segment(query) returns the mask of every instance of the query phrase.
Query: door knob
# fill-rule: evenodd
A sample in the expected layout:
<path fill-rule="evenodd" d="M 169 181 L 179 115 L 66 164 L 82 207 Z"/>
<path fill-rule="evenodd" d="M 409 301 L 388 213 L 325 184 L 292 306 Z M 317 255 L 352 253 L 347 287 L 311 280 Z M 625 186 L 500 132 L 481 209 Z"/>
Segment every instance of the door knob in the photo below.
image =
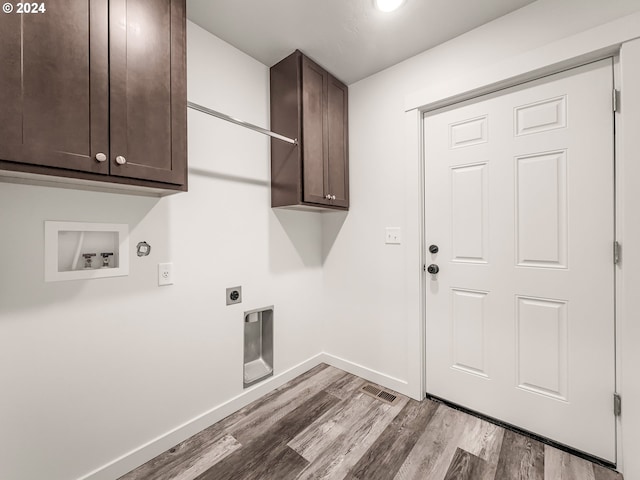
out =
<path fill-rule="evenodd" d="M 117 156 L 115 160 L 117 164 L 122 165 L 126 164 L 126 158 L 122 156 Z"/>
<path fill-rule="evenodd" d="M 331 200 L 335 200 L 336 198 L 336 196 L 335 195 L 331 195 Z"/>
<path fill-rule="evenodd" d="M 440 248 L 436 245 L 432 245 L 434 244 L 430 245 L 428 249 L 431 254 L 435 254 L 438 253 L 439 249 Z"/>
<path fill-rule="evenodd" d="M 99 162 L 103 162 L 106 161 L 107 157 L 106 154 L 100 152 L 95 155 L 95 159 Z"/>
<path fill-rule="evenodd" d="M 331 194 L 327 194 L 326 196 L 325 194 L 325 198 L 328 200 L 331 200 Z"/>
<path fill-rule="evenodd" d="M 428 273 L 433 275 L 438 273 L 439 272 L 439 268 L 438 265 L 434 264 L 430 264 L 427 268 L 427 271 Z"/>

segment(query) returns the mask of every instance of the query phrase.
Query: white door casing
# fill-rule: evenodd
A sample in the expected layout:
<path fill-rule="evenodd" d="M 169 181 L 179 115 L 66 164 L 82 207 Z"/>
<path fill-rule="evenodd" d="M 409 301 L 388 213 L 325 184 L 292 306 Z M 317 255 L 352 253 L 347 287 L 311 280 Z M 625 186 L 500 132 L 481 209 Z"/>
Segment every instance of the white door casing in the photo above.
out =
<path fill-rule="evenodd" d="M 426 253 L 427 264 L 438 264 L 440 272 L 426 278 L 426 392 L 506 422 L 615 463 L 615 423 L 611 401 L 615 386 L 614 327 L 614 267 L 611 259 L 614 236 L 614 168 L 612 94 L 613 85 L 612 60 L 607 59 L 426 114 L 424 120 L 426 244 L 439 246 L 438 254 Z"/>

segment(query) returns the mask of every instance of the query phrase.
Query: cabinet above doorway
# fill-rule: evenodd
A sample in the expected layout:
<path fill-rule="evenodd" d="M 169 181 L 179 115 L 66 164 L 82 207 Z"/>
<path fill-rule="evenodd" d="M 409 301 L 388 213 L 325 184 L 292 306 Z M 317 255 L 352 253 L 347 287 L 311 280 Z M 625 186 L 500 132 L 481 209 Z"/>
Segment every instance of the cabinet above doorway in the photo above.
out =
<path fill-rule="evenodd" d="M 285 207 L 301 209 L 328 209 L 347 210 L 349 206 L 348 153 L 348 87 L 299 51 L 295 51 L 270 69 L 271 101 L 271 130 L 299 140 L 296 146 L 275 139 L 271 139 L 271 189 L 272 207 Z"/>

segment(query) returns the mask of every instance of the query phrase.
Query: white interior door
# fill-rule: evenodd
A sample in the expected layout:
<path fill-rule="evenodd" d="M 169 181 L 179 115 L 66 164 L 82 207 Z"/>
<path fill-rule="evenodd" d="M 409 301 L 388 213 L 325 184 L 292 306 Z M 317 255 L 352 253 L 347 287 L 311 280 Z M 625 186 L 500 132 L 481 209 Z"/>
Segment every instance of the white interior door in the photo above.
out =
<path fill-rule="evenodd" d="M 427 264 L 439 265 L 439 272 L 426 278 L 426 392 L 506 422 L 615 463 L 615 421 L 612 407 L 615 384 L 614 360 L 614 268 L 612 254 L 614 235 L 614 152 L 612 103 L 613 71 L 611 58 L 443 109 L 425 115 L 426 245 L 438 245 L 438 254 L 427 253 Z"/>

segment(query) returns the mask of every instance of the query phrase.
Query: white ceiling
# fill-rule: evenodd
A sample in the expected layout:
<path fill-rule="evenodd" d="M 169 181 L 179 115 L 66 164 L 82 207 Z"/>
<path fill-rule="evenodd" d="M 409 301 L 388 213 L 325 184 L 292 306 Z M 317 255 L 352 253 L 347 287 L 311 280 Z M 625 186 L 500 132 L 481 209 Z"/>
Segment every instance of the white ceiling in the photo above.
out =
<path fill-rule="evenodd" d="M 348 85 L 530 3 L 535 0 L 408 0 L 397 12 L 383 13 L 375 9 L 372 0 L 187 0 L 187 15 L 190 20 L 266 65 L 271 66 L 298 48 Z"/>

